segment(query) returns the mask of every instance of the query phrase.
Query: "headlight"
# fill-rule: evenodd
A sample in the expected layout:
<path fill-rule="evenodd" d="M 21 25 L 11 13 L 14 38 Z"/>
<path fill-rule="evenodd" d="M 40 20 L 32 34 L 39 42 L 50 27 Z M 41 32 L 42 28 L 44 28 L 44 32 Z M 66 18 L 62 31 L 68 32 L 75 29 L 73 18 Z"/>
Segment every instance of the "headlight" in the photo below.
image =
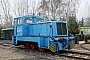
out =
<path fill-rule="evenodd" d="M 53 41 L 50 37 L 50 42 L 52 42 Z"/>
<path fill-rule="evenodd" d="M 61 43 L 65 42 L 65 39 L 62 37 L 57 40 Z"/>

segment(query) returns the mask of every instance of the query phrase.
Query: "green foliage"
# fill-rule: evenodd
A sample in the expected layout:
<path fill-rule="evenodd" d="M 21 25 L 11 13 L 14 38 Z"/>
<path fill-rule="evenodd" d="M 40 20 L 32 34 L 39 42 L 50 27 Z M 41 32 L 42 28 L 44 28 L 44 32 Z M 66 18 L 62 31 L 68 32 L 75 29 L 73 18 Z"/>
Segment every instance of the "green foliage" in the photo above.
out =
<path fill-rule="evenodd" d="M 74 35 L 79 33 L 80 32 L 79 25 L 76 21 L 76 17 L 72 16 L 73 17 L 69 17 L 68 26 L 68 31 L 70 35 L 70 33 L 74 34 Z"/>
<path fill-rule="evenodd" d="M 82 21 L 79 21 L 79 23 L 80 27 L 84 27 L 84 19 L 82 17 Z"/>
<path fill-rule="evenodd" d="M 90 39 L 90 33 L 89 33 L 85 35 L 87 39 Z"/>
<path fill-rule="evenodd" d="M 2 29 L 4 28 L 0 27 L 0 38 L 2 35 Z"/>
<path fill-rule="evenodd" d="M 1 36 L 1 28 L 0 30 L 0 38 Z"/>
<path fill-rule="evenodd" d="M 82 17 L 81 26 L 82 28 L 83 26 L 84 20 L 83 22 L 84 19 Z"/>

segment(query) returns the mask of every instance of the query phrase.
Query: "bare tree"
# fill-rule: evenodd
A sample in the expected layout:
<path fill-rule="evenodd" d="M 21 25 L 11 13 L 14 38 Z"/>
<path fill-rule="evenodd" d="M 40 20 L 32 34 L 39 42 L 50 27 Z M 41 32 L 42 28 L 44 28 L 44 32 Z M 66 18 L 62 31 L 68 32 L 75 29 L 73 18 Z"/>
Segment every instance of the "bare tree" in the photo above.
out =
<path fill-rule="evenodd" d="M 16 0 L 16 4 L 15 2 L 14 5 L 15 7 L 13 11 L 16 17 L 19 16 L 26 15 L 32 13 L 36 13 L 36 4 L 35 0 Z"/>
<path fill-rule="evenodd" d="M 19 16 L 25 15 L 28 14 L 28 8 L 29 8 L 28 4 L 28 0 L 21 0 L 23 1 L 19 0 L 16 0 L 16 4 L 15 2 L 14 5 L 15 7 L 13 11 L 16 17 Z"/>
<path fill-rule="evenodd" d="M 49 19 L 55 19 L 53 20 L 57 19 L 60 19 L 61 17 L 69 19 L 68 18 L 68 17 L 74 15 L 75 17 L 76 13 L 76 9 L 77 11 L 76 5 L 79 4 L 77 0 L 42 0 L 39 4 L 38 10 L 37 10 L 39 15 L 40 13 L 43 17 L 44 15 L 44 18 Z"/>
<path fill-rule="evenodd" d="M 56 19 L 55 15 L 56 16 L 61 15 L 58 13 L 62 10 L 59 10 L 59 8 L 61 5 L 61 0 L 49 0 L 45 1 L 47 0 L 42 0 L 40 5 L 40 3 L 39 2 L 40 6 L 37 11 L 38 11 L 38 14 L 42 14 L 40 15 L 45 16 L 43 17 L 50 20 L 51 19 Z M 58 2 L 58 3 L 57 4 L 57 2 Z"/>
<path fill-rule="evenodd" d="M 65 0 L 66 2 L 65 3 L 66 9 L 66 13 L 65 11 L 66 15 L 67 21 L 68 19 L 68 17 L 71 16 L 75 16 L 76 18 L 76 13 L 79 7 L 82 0 Z"/>
<path fill-rule="evenodd" d="M 8 0 L 1 0 L 0 2 L 2 9 L 1 8 L 2 14 L 1 12 L 2 15 L 0 16 L 4 18 L 1 19 L 5 20 L 3 22 L 5 25 L 5 27 L 12 27 L 12 17 L 10 9 L 11 9 L 10 6 L 10 1 Z"/>

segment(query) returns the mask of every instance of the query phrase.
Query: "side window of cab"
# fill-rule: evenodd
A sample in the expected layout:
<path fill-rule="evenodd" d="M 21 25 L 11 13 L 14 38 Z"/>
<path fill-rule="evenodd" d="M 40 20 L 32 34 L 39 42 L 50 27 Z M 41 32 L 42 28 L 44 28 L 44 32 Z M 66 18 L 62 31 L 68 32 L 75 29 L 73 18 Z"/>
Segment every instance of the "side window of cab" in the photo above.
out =
<path fill-rule="evenodd" d="M 22 19 L 20 18 L 18 18 L 18 23 L 19 25 L 22 24 Z"/>
<path fill-rule="evenodd" d="M 32 18 L 25 18 L 25 23 L 29 23 L 28 24 L 32 23 Z"/>
<path fill-rule="evenodd" d="M 14 24 L 17 24 L 17 19 L 15 19 L 14 22 Z"/>
<path fill-rule="evenodd" d="M 17 24 L 17 18 L 14 18 L 14 24 Z"/>

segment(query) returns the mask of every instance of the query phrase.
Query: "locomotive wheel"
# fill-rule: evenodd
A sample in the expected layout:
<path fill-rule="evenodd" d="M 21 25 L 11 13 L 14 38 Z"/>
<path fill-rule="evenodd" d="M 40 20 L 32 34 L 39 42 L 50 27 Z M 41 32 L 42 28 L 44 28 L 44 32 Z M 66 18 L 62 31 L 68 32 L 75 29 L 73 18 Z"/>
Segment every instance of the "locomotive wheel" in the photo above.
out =
<path fill-rule="evenodd" d="M 38 47 L 38 44 L 35 45 L 37 49 L 41 52 L 45 51 L 44 50 L 43 48 Z"/>
<path fill-rule="evenodd" d="M 33 51 L 35 47 L 34 44 L 31 43 L 30 46 Z"/>
<path fill-rule="evenodd" d="M 27 44 L 23 44 L 23 46 L 25 49 L 28 48 Z"/>
<path fill-rule="evenodd" d="M 44 50 L 43 48 L 39 48 L 38 46 L 38 50 L 41 52 L 45 51 Z"/>

